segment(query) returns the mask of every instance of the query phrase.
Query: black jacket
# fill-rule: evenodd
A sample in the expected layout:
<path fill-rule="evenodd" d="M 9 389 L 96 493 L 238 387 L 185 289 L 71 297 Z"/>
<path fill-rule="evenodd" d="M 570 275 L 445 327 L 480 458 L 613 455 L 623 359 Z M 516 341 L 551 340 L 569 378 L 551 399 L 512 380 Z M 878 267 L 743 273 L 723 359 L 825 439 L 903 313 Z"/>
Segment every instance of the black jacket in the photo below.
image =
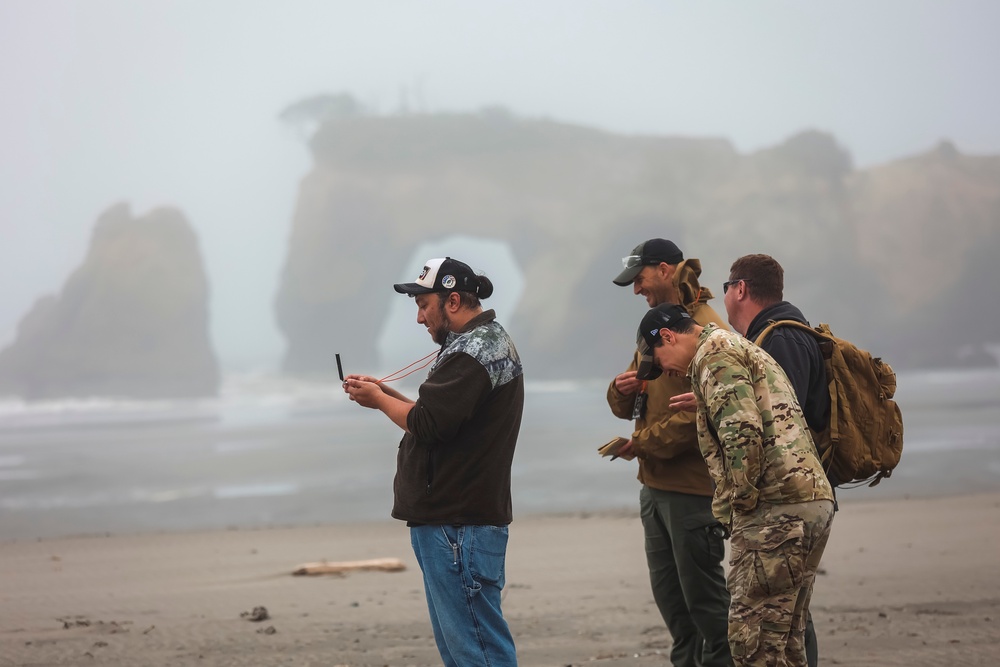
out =
<path fill-rule="evenodd" d="M 792 327 L 778 327 L 761 343 L 761 347 L 777 361 L 790 380 L 810 428 L 817 432 L 825 431 L 829 422 L 830 401 L 825 369 L 818 342 L 808 333 Z M 771 321 L 794 320 L 808 324 L 800 310 L 786 301 L 781 301 L 767 307 L 759 313 L 749 325 L 746 338 L 754 342 Z"/>
<path fill-rule="evenodd" d="M 426 380 L 419 388 L 419 396 L 407 417 L 407 428 L 398 450 L 392 516 L 413 524 L 450 524 L 505 525 L 512 521 L 510 482 L 512 460 L 521 421 L 524 399 L 524 385 L 520 359 L 509 336 L 495 320 L 493 310 L 488 310 L 471 320 L 463 333 L 450 333 Z"/>

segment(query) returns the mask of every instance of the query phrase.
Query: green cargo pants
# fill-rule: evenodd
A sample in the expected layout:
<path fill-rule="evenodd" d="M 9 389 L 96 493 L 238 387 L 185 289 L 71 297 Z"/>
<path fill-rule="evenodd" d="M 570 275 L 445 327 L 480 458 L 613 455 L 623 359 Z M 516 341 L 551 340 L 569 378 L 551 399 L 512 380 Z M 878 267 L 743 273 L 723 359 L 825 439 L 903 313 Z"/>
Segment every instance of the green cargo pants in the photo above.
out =
<path fill-rule="evenodd" d="M 643 486 L 640 492 L 640 513 L 645 535 L 645 548 L 653 597 L 672 638 L 671 662 L 676 667 L 728 667 L 732 665 L 729 648 L 727 618 L 730 602 L 722 561 L 724 554 L 724 531 L 712 514 L 710 497 L 665 491 Z"/>

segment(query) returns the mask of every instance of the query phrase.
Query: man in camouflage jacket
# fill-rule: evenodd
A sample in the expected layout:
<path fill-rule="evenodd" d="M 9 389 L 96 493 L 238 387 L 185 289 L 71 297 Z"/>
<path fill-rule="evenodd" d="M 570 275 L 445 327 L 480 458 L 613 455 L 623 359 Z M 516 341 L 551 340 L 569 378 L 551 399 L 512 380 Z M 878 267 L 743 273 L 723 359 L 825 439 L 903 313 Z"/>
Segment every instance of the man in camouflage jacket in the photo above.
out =
<path fill-rule="evenodd" d="M 641 354 L 651 360 L 649 376 L 659 371 L 690 375 L 696 401 L 699 445 L 715 484 L 712 512 L 731 532 L 729 640 L 734 664 L 747 666 L 784 665 L 806 667 L 804 640 L 805 623 L 815 576 L 829 536 L 834 511 L 832 487 L 824 473 L 804 417 L 787 376 L 768 354 L 742 337 L 711 325 L 701 327 L 679 305 L 665 303 L 646 312 L 637 336 Z"/>

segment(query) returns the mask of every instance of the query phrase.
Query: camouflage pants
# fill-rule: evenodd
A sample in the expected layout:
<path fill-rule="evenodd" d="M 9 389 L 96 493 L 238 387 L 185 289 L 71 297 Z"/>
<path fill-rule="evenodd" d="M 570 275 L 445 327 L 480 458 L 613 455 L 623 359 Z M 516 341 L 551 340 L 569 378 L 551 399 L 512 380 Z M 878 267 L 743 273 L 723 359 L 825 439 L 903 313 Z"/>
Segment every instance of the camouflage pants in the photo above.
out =
<path fill-rule="evenodd" d="M 728 586 L 732 599 L 729 615 L 729 637 L 734 663 L 739 667 L 807 667 L 804 637 L 809 603 L 817 570 L 830 533 L 834 510 L 833 501 L 820 500 L 802 503 L 779 505 L 761 505 L 751 514 L 734 516 L 731 543 L 731 556 Z"/>

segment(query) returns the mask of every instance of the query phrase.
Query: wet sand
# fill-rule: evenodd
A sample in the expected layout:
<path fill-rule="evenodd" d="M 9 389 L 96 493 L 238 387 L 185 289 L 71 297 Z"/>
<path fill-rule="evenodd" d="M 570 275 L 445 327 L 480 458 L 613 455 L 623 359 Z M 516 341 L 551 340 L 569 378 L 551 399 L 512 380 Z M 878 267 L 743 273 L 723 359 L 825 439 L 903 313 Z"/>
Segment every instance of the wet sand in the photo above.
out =
<path fill-rule="evenodd" d="M 403 524 L 389 521 L 309 527 L 0 542 L 0 665 L 224 666 L 229 665 L 422 666 L 439 664 L 427 617 L 420 578 Z M 940 498 L 845 502 L 837 516 L 812 605 L 823 665 L 996 666 L 1000 651 L 1000 493 Z M 512 525 L 504 606 L 517 643 L 521 664 L 527 667 L 666 665 L 671 640 L 656 610 L 648 588 L 639 519 L 632 511 L 595 514 L 521 517 Z M 292 577 L 293 568 L 308 561 L 339 560 L 398 557 L 408 565 L 404 572 L 355 572 L 344 576 Z M 249 618 L 255 607 L 266 607 L 269 617 L 255 622 Z"/>

